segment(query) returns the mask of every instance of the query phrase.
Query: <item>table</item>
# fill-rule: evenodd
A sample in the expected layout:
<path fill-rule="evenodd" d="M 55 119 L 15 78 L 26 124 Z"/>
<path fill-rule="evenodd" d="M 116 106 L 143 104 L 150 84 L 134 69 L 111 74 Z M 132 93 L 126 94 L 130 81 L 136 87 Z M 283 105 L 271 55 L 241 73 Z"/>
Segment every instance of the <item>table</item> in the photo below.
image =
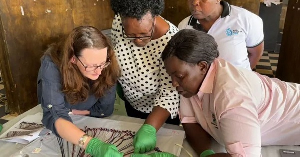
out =
<path fill-rule="evenodd" d="M 266 147 L 262 147 L 262 156 L 265 157 L 280 157 L 279 150 L 280 149 L 284 149 L 299 150 L 300 152 L 300 147 L 298 146 L 264 146 Z M 16 152 L 20 151 L 25 145 L 6 142 L 0 141 L 0 150 L 1 154 L 0 156 L 7 157 L 8 157 Z M 0 133 L 0 134 L 4 132 L 11 127 L 16 123 L 23 118 L 28 115 L 32 115 L 42 111 L 41 107 L 42 106 L 38 105 L 37 106 L 33 108 L 13 119 L 9 121 L 3 125 L 3 129 Z M 112 115 L 112 116 L 106 118 L 115 120 L 131 122 L 136 123 L 142 123 L 145 121 L 142 119 L 135 118 L 129 117 L 116 115 Z M 212 149 L 216 152 L 226 152 L 226 151 L 223 146 L 222 146 L 215 141 L 213 139 L 212 144 Z M 185 139 L 183 142 L 183 147 L 191 153 L 194 157 L 198 156 L 192 149 Z M 163 127 L 165 128 L 182 130 L 182 127 L 168 124 L 165 124 Z M 181 154 L 179 157 L 188 157 L 187 153 L 183 150 L 182 149 Z"/>

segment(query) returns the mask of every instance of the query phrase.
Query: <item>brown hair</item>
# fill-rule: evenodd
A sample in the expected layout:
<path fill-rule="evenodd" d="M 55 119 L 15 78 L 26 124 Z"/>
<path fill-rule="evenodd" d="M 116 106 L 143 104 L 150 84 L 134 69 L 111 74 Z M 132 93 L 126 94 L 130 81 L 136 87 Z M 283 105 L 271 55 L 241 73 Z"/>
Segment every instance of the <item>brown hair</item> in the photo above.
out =
<path fill-rule="evenodd" d="M 50 56 L 53 62 L 60 68 L 60 72 L 62 77 L 62 91 L 65 95 L 67 100 L 70 104 L 75 104 L 86 100 L 90 94 L 94 94 L 98 98 L 104 95 L 106 91 L 116 84 L 117 80 L 120 75 L 120 70 L 112 47 L 105 36 L 97 29 L 91 26 L 81 26 L 72 30 L 72 32 L 63 40 L 56 44 L 52 44 L 48 49 L 45 54 Z M 101 74 L 98 79 L 94 81 L 84 77 L 76 65 L 70 62 L 71 58 L 74 56 L 80 56 L 83 49 L 87 48 L 91 48 L 102 49 L 107 47 L 107 56 L 110 62 L 109 66 L 102 70 Z"/>

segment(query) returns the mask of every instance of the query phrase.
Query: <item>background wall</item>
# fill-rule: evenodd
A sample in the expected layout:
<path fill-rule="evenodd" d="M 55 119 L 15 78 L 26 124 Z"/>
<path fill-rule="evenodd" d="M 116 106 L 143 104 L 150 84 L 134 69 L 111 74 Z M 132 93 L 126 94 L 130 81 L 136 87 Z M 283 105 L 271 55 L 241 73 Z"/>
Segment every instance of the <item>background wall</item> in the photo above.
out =
<path fill-rule="evenodd" d="M 237 6 L 242 7 L 258 15 L 259 11 L 260 4 L 260 0 L 225 0 L 228 2 L 232 5 L 233 5 Z"/>

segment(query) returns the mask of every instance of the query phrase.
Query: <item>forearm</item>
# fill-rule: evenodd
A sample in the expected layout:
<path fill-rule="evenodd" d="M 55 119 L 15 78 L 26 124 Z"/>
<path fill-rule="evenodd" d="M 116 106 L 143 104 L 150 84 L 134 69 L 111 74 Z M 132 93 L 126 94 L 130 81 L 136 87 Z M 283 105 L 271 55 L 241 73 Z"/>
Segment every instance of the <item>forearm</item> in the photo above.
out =
<path fill-rule="evenodd" d="M 259 61 L 263 53 L 264 47 L 264 42 L 263 42 L 255 47 L 251 48 L 247 48 L 249 61 L 250 63 L 251 69 L 254 69 Z"/>
<path fill-rule="evenodd" d="M 165 109 L 161 107 L 157 106 L 155 106 L 152 111 L 147 118 L 145 122 L 145 124 L 149 124 L 153 126 L 156 130 L 157 131 L 158 131 L 168 118 L 170 115 L 170 113 Z"/>
<path fill-rule="evenodd" d="M 60 118 L 56 120 L 55 125 L 56 130 L 59 135 L 64 139 L 72 143 L 77 145 L 79 140 L 85 133 L 72 123 L 62 118 Z M 90 141 L 91 137 L 89 137 L 86 142 L 85 141 L 84 147 L 84 149 L 89 141 Z"/>
<path fill-rule="evenodd" d="M 86 110 L 79 110 L 73 109 L 72 112 L 74 115 L 90 115 L 90 111 Z"/>
<path fill-rule="evenodd" d="M 196 152 L 196 153 L 200 155 L 203 151 L 210 149 L 211 149 L 211 138 L 209 134 L 205 132 L 200 125 L 195 123 L 195 125 L 199 125 L 199 126 L 191 128 L 187 126 L 183 125 L 185 128 L 186 134 L 186 138 L 189 143 L 191 146 Z M 209 157 L 231 157 L 231 155 L 227 153 L 217 153 L 215 154 L 207 156 Z M 199 128 L 200 127 L 202 128 Z"/>
<path fill-rule="evenodd" d="M 254 54 L 250 54 L 249 52 L 248 56 L 250 64 L 251 69 L 254 69 L 256 66 L 261 57 L 261 55 Z"/>
<path fill-rule="evenodd" d="M 199 155 L 204 151 L 211 148 L 211 136 L 197 123 L 183 123 L 183 127 L 185 131 L 186 135 L 186 138 L 188 142 L 195 151 Z"/>

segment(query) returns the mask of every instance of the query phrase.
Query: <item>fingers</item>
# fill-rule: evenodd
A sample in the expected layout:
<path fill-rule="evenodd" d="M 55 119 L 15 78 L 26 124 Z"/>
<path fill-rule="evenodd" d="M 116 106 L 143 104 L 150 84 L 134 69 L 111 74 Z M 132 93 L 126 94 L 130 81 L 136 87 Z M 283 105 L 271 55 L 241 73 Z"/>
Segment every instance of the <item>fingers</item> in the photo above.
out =
<path fill-rule="evenodd" d="M 141 154 L 131 154 L 131 156 L 129 157 L 141 157 Z"/>
<path fill-rule="evenodd" d="M 134 146 L 134 153 L 143 153 L 148 152 L 154 149 L 153 147 L 141 146 Z"/>
<path fill-rule="evenodd" d="M 149 155 L 145 154 L 131 154 L 131 156 L 129 157 L 151 157 Z"/>
<path fill-rule="evenodd" d="M 117 147 L 115 145 L 111 145 L 110 148 L 114 150 L 118 151 Z"/>
<path fill-rule="evenodd" d="M 134 148 L 134 153 L 140 153 L 140 146 L 137 140 L 137 136 L 134 136 L 134 142 L 133 140 Z"/>
<path fill-rule="evenodd" d="M 108 149 L 104 156 L 105 157 L 123 157 L 124 153 L 118 151 L 116 147 L 114 146 L 112 147 L 109 148 L 111 149 Z"/>
<path fill-rule="evenodd" d="M 146 146 L 142 146 L 141 148 L 140 146 L 140 152 L 138 153 L 145 153 L 146 151 Z"/>
<path fill-rule="evenodd" d="M 135 145 L 137 141 L 137 136 L 135 134 L 133 141 L 134 146 Z"/>
<path fill-rule="evenodd" d="M 150 144 L 140 143 L 142 142 L 136 141 L 138 142 L 134 142 L 134 153 L 143 153 L 153 150 L 155 146 L 154 146 Z"/>
<path fill-rule="evenodd" d="M 134 153 L 140 153 L 141 149 L 139 146 L 135 145 L 134 146 Z"/>

